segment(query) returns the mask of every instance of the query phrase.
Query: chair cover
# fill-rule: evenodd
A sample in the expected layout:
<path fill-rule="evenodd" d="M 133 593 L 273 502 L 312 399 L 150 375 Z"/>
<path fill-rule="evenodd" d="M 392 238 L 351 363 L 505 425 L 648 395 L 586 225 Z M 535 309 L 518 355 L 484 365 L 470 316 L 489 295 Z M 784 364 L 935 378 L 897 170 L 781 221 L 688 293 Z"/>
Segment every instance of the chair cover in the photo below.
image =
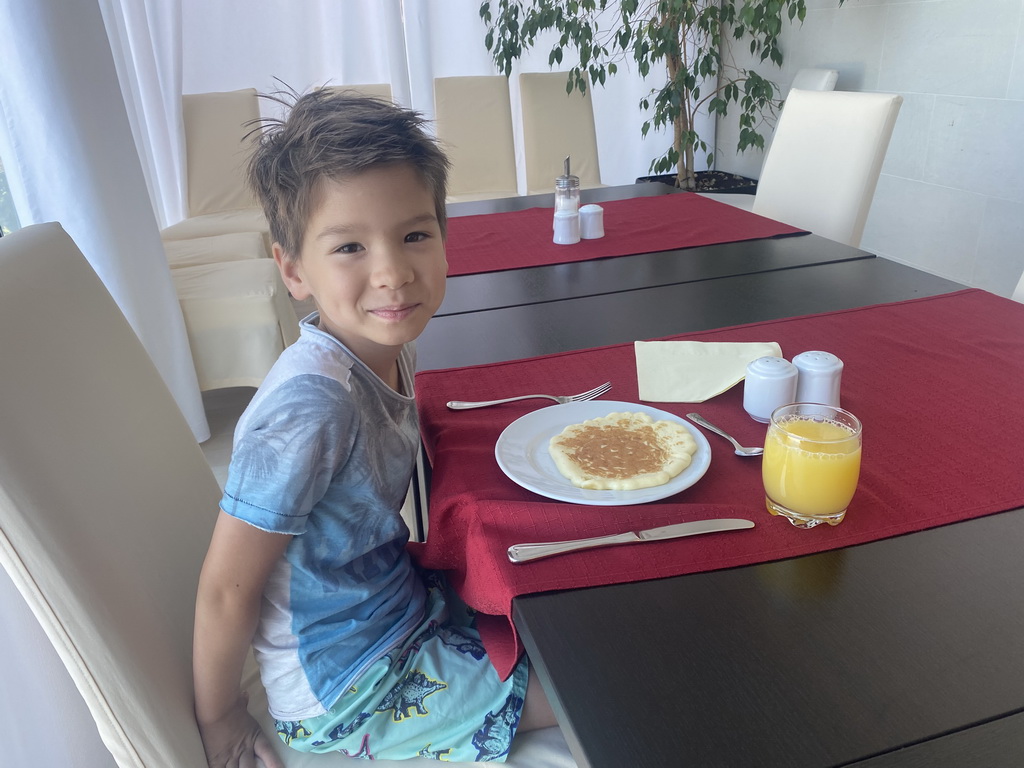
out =
<path fill-rule="evenodd" d="M 252 259 L 175 268 L 171 272 L 181 307 L 201 390 L 243 386 L 257 387 L 285 348 L 298 338 L 298 319 L 275 262 L 268 258 Z"/>
<path fill-rule="evenodd" d="M 452 163 L 449 179 L 448 201 L 455 201 L 517 196 L 518 187 L 508 79 L 501 75 L 434 78 L 436 133 Z"/>
<path fill-rule="evenodd" d="M 519 76 L 527 187 L 527 194 L 552 192 L 555 178 L 563 173 L 563 162 L 566 155 L 571 156 L 572 173 L 580 178 L 581 187 L 600 187 L 601 183 L 596 133 L 590 89 L 584 95 L 575 90 L 570 94 L 566 93 L 567 72 L 551 72 L 547 73 L 524 73 Z"/>
<path fill-rule="evenodd" d="M 138 339 L 91 267 L 58 224 L 27 227 L 0 241 L 0 357 L 5 361 L 0 386 L 0 560 L 0 602 L 16 599 L 11 583 L 25 602 L 3 610 L 2 648 L 17 648 L 38 640 L 40 626 L 56 651 L 25 658 L 0 658 L 0 711 L 7 713 L 4 756 L 32 754 L 31 768 L 106 768 L 87 738 L 97 733 L 119 768 L 198 768 L 206 763 L 192 709 L 191 639 L 197 578 L 214 525 L 220 489 L 186 422 Z M 557 728 L 520 736 L 507 765 L 517 768 L 570 768 L 574 765 Z M 363 762 L 337 755 L 305 756 L 276 744 L 287 766 L 354 766 Z M 252 707 L 269 727 L 264 694 L 256 676 L 246 678 Z M 66 692 L 69 676 L 87 708 L 70 706 L 54 697 Z M 16 699 L 30 675 L 47 696 Z M 414 760 L 405 762 L 377 761 L 384 768 L 425 768 L 435 761 Z M 18 685 L 12 687 L 7 671 L 19 664 Z M 72 732 L 82 738 L 68 739 L 63 756 L 53 752 Z M 45 311 L 39 311 L 39 296 L 47 296 Z"/>
<path fill-rule="evenodd" d="M 859 245 L 885 155 L 902 100 L 901 96 L 893 94 L 832 91 L 805 91 L 794 89 L 789 92 L 762 170 L 752 210 L 756 213 L 805 229 L 833 240 L 855 246 Z"/>
<path fill-rule="evenodd" d="M 269 258 L 270 254 L 267 250 L 263 234 L 257 232 L 241 232 L 182 240 L 164 241 L 165 254 L 172 269 L 177 268 L 232 261 L 260 258 Z"/>

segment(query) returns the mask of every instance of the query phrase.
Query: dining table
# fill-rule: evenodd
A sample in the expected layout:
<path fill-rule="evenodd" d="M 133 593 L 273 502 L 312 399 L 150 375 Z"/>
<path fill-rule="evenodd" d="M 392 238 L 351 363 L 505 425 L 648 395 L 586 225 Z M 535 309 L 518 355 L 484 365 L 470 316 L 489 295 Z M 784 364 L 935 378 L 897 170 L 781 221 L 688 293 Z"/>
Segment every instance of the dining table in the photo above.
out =
<path fill-rule="evenodd" d="M 786 230 L 762 235 L 566 261 L 553 250 L 548 262 L 464 272 L 449 278 L 448 297 L 417 343 L 417 391 L 424 448 L 424 541 L 409 544 L 420 565 L 446 571 L 451 584 L 472 609 L 497 673 L 505 676 L 523 652 L 536 670 L 578 765 L 596 768 L 663 766 L 1017 766 L 1024 750 L 1024 443 L 1014 437 L 1024 428 L 1024 305 L 801 231 Z M 777 342 L 786 358 L 810 349 L 832 351 L 844 360 L 842 402 L 864 421 L 864 461 L 857 493 L 842 524 L 801 530 L 765 511 L 759 458 L 739 457 L 724 440 L 707 432 L 707 470 L 675 493 L 638 504 L 627 496 L 599 505 L 569 501 L 530 488 L 499 465 L 505 431 L 531 418 L 557 422 L 560 406 L 538 399 L 457 412 L 445 403 L 539 392 L 570 394 L 610 380 L 613 389 L 596 401 L 659 409 L 674 419 L 696 410 L 749 445 L 764 440 L 765 427 L 742 411 L 742 382 L 700 403 L 640 401 L 634 343 L 651 340 L 699 342 Z M 588 537 L 720 516 L 750 519 L 751 530 L 602 548 L 514 565 L 504 551 L 514 543 Z M 452 206 L 450 225 L 460 216 L 484 216 L 500 232 L 503 215 L 551 206 L 543 196 Z M 654 184 L 584 191 L 611 211 L 617 201 L 677 194 Z"/>

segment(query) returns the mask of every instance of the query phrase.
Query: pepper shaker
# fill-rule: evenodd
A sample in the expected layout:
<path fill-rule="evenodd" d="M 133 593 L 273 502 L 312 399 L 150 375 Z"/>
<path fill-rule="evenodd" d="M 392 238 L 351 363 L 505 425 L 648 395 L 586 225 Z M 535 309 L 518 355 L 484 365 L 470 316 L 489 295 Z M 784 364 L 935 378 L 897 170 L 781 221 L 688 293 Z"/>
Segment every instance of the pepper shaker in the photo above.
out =
<path fill-rule="evenodd" d="M 799 372 L 796 398 L 798 402 L 818 403 L 836 407 L 840 407 L 840 391 L 843 362 L 834 354 L 823 351 L 807 351 L 796 355 L 792 360 Z"/>

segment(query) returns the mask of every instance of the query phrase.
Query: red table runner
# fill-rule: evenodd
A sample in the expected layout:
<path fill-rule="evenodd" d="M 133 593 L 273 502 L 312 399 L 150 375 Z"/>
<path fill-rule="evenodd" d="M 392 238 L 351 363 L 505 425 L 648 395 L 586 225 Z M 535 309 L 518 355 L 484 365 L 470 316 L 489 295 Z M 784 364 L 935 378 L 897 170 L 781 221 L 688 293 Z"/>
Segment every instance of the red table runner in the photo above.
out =
<path fill-rule="evenodd" d="M 521 211 L 450 218 L 448 222 L 447 251 L 449 276 L 453 276 L 646 253 L 802 233 L 799 229 L 696 194 L 679 193 L 600 203 L 604 213 L 605 237 L 594 240 L 583 240 L 573 245 L 557 245 L 552 242 L 552 208 L 533 208 Z"/>
<path fill-rule="evenodd" d="M 813 348 L 834 352 L 845 362 L 841 402 L 864 423 L 863 463 L 859 486 L 844 523 L 802 531 L 764 511 L 759 459 L 737 457 L 723 438 L 707 433 L 713 456 L 708 473 L 692 487 L 662 501 L 633 506 L 600 507 L 554 502 L 518 487 L 501 472 L 494 458 L 494 443 L 507 424 L 540 405 L 538 400 L 467 411 L 449 411 L 444 404 L 449 399 L 486 399 L 534 392 L 573 393 L 610 379 L 615 387 L 604 399 L 638 402 L 633 346 L 627 344 L 511 362 L 417 374 L 417 389 L 423 438 L 433 467 L 427 543 L 409 545 L 423 567 L 446 570 L 454 587 L 468 604 L 481 612 L 480 629 L 494 665 L 504 677 L 522 650 L 510 618 L 512 597 L 528 593 L 650 579 L 763 562 L 853 545 L 1024 506 L 1024 397 L 1024 306 L 975 289 L 936 297 L 672 337 L 708 341 L 778 341 L 786 358 Z M 580 538 L 710 517 L 747 517 L 757 524 L 751 530 L 579 552 L 519 565 L 509 563 L 505 550 L 513 543 Z M 703 404 L 654 404 L 680 416 L 694 409 L 747 444 L 762 444 L 765 428 L 744 414 L 741 385 Z"/>

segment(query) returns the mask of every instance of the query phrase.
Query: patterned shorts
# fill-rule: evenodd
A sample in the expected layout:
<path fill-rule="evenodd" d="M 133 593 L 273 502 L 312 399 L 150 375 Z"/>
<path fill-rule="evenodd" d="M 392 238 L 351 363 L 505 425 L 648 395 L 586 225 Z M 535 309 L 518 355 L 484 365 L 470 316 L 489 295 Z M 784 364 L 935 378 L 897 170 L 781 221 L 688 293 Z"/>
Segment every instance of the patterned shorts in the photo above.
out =
<path fill-rule="evenodd" d="M 326 714 L 297 721 L 277 722 L 278 734 L 289 747 L 305 752 L 340 752 L 354 758 L 398 760 L 423 757 L 452 762 L 504 762 L 521 715 L 528 675 L 527 659 L 523 658 L 507 681 L 500 681 L 468 616 L 461 613 L 457 599 L 450 615 L 441 580 L 433 574 L 428 574 L 428 614 L 423 624 L 406 642 L 368 668 Z"/>

